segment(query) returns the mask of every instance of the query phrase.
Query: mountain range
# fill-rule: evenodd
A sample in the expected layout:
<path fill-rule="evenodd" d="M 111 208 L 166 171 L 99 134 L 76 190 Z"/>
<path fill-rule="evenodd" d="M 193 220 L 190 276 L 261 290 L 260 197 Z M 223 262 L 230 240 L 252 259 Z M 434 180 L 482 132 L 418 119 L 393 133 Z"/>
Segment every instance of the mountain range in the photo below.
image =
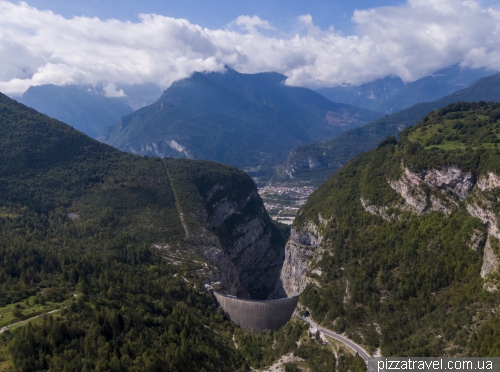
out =
<path fill-rule="evenodd" d="M 36 110 L 70 125 L 74 128 L 94 138 L 106 127 L 117 121 L 123 116 L 129 114 L 133 111 L 128 105 L 117 98 L 110 98 L 94 92 L 92 87 L 88 86 L 74 86 L 74 85 L 62 86 L 50 85 L 33 86 L 28 89 L 18 101 Z"/>
<path fill-rule="evenodd" d="M 285 86 L 286 76 L 276 73 L 242 74 L 228 68 L 224 73 L 195 73 L 190 77 L 173 83 L 155 103 L 122 118 L 119 123 L 109 128 L 98 139 L 124 151 L 142 155 L 210 160 L 232 165 L 244 170 L 253 176 L 260 176 L 268 179 L 274 172 L 274 167 L 281 163 L 294 146 L 330 138 L 348 129 L 360 126 L 381 116 L 381 114 L 343 104 L 333 103 L 310 89 Z"/>
<path fill-rule="evenodd" d="M 479 79 L 496 73 L 498 71 L 482 68 L 470 68 L 454 65 L 435 72 L 427 76 L 405 84 L 399 77 L 388 77 L 358 86 L 342 86 L 330 88 L 322 88 L 315 90 L 333 102 L 346 103 L 370 110 L 388 113 L 394 113 L 410 107 L 418 103 L 435 101 L 454 92 L 465 88 Z"/>
<path fill-rule="evenodd" d="M 93 138 L 97 137 L 105 128 L 118 122 L 121 117 L 127 115 L 140 108 L 150 104 L 158 99 L 161 94 L 160 88 L 152 83 L 126 85 L 120 84 L 115 87 L 119 94 L 115 97 L 107 97 L 105 89 L 99 85 L 70 85 L 58 86 L 51 84 L 32 86 L 20 97 L 12 97 L 18 101 L 38 111 L 68 124 Z"/>
<path fill-rule="evenodd" d="M 258 334 L 237 329 L 215 307 L 203 284 L 212 283 L 223 292 L 245 298 L 272 299 L 301 292 L 301 301 L 319 324 L 347 335 L 374 353 L 379 349 L 384 356 L 499 356 L 500 323 L 493 310 L 500 306 L 500 235 L 497 223 L 500 217 L 500 105 L 489 102 L 498 99 L 499 75 L 493 75 L 436 102 L 423 103 L 358 128 L 359 137 L 341 134 L 345 146 L 369 146 L 381 139 L 370 151 L 359 154 L 361 147 L 354 147 L 344 154 L 346 164 L 322 184 L 299 211 L 291 231 L 272 223 L 258 194 L 254 181 L 240 169 L 208 161 L 140 156 L 124 153 L 0 94 L 0 252 L 0 311 L 11 310 L 0 318 L 1 326 L 42 314 L 43 305 L 59 306 L 55 314 L 42 316 L 15 330 L 0 333 L 0 368 L 25 371 L 48 370 L 181 370 L 230 371 L 264 367 L 292 351 L 311 370 L 334 371 L 337 363 L 340 370 L 364 369 L 363 363 L 339 349 L 337 355 L 306 333 L 307 327 L 295 320 L 278 332 Z M 290 122 L 277 120 L 285 133 L 286 123 L 296 124 L 298 133 L 308 133 L 305 126 L 306 113 L 316 112 L 318 120 L 326 114 L 327 131 L 374 113 L 328 102 L 309 89 L 284 87 L 282 74 L 243 75 L 229 69 L 225 74 L 196 74 L 175 84 L 155 103 L 119 120 L 122 127 L 110 129 L 108 138 L 131 126 L 148 128 L 181 113 L 195 119 L 188 125 L 179 119 L 171 129 L 202 128 L 210 140 L 205 124 L 219 124 L 241 112 L 249 118 L 262 117 L 262 132 L 269 112 L 285 115 Z M 234 120 L 242 138 L 252 133 Z M 328 148 L 317 149 L 316 156 L 325 156 Z M 333 168 L 317 168 L 323 171 L 317 181 Z M 206 121 L 198 118 L 202 106 Z M 217 115 L 226 106 L 229 112 Z"/>
<path fill-rule="evenodd" d="M 500 73 L 479 80 L 468 87 L 433 102 L 420 103 L 399 112 L 381 118 L 369 123 L 362 127 L 349 130 L 330 140 L 298 147 L 292 150 L 286 161 L 280 167 L 272 178 L 270 183 L 281 184 L 310 184 L 319 185 L 342 166 L 355 156 L 363 152 L 374 148 L 388 136 L 398 136 L 399 132 L 408 127 L 415 124 L 431 111 L 445 106 L 454 102 L 492 101 L 496 102 L 500 101 Z"/>

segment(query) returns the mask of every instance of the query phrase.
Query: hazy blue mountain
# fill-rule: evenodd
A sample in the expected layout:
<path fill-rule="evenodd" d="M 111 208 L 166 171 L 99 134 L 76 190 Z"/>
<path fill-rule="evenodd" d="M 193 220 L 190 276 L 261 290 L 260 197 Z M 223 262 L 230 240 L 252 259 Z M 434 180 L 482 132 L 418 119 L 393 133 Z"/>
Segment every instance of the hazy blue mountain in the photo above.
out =
<path fill-rule="evenodd" d="M 377 144 L 389 136 L 397 136 L 399 132 L 410 126 L 415 124 L 431 111 L 456 102 L 493 101 L 500 102 L 500 73 L 479 80 L 466 88 L 433 102 L 420 103 L 402 111 L 389 115 L 369 123 L 362 127 L 347 131 L 330 140 L 302 146 L 293 149 L 287 159 L 272 178 L 271 183 L 301 183 L 306 182 L 319 185 L 323 182 L 337 170 L 355 156 L 362 152 L 375 148 Z"/>
<path fill-rule="evenodd" d="M 156 101 L 161 95 L 162 91 L 156 84 L 150 83 L 145 83 L 141 84 L 135 84 L 131 85 L 117 84 L 117 89 L 121 89 L 126 96 L 117 98 L 124 102 L 134 110 L 137 110 Z"/>
<path fill-rule="evenodd" d="M 377 106 L 375 110 L 389 113 L 396 112 L 414 105 L 421 102 L 429 102 L 437 100 L 454 92 L 465 88 L 479 79 L 488 76 L 494 75 L 497 71 L 481 68 L 477 69 L 465 68 L 456 65 L 440 70 L 428 76 L 422 78 L 410 83 L 408 83 L 392 96 Z"/>
<path fill-rule="evenodd" d="M 28 89 L 18 101 L 49 116 L 64 122 L 70 125 L 76 129 L 94 138 L 106 127 L 113 124 L 123 116 L 129 114 L 133 111 L 130 107 L 119 99 L 106 97 L 100 94 L 96 94 L 93 88 L 85 86 L 74 86 L 74 85 L 62 86 L 50 85 L 33 86 Z"/>
<path fill-rule="evenodd" d="M 453 65 L 417 80 L 406 84 L 398 77 L 388 77 L 358 86 L 344 86 L 329 88 L 321 88 L 316 91 L 334 102 L 345 103 L 372 110 L 387 113 L 393 113 L 412 106 L 421 102 L 431 102 L 464 88 L 481 78 L 492 75 L 498 71 L 481 68 L 476 69 L 468 68 L 463 68 L 458 65 Z"/>
<path fill-rule="evenodd" d="M 342 86 L 327 88 L 322 88 L 315 90 L 319 93 L 334 102 L 351 104 L 355 106 L 376 111 L 380 109 L 380 105 L 406 86 L 404 83 L 399 77 L 386 77 L 369 83 L 363 84 L 359 86 Z"/>
<path fill-rule="evenodd" d="M 228 68 L 224 73 L 195 73 L 190 77 L 173 83 L 155 103 L 122 118 L 117 125 L 106 129 L 98 139 L 122 150 L 143 155 L 211 160 L 236 166 L 258 176 L 270 177 L 274 172 L 274 167 L 282 162 L 294 146 L 330 138 L 348 129 L 360 126 L 382 115 L 345 104 L 333 103 L 316 92 L 306 88 L 284 86 L 285 76 L 277 73 L 242 74 Z"/>

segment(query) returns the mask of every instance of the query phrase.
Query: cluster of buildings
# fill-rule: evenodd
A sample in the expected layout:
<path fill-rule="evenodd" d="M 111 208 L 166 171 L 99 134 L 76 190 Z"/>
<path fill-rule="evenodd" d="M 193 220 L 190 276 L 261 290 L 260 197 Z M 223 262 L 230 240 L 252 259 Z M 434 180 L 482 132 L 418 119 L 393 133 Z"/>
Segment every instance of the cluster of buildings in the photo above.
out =
<path fill-rule="evenodd" d="M 297 186 L 293 187 L 275 186 L 266 186 L 259 189 L 259 193 L 271 218 L 282 223 L 291 225 L 295 219 L 295 215 L 299 208 L 306 203 L 308 196 L 317 188 L 310 186 Z"/>

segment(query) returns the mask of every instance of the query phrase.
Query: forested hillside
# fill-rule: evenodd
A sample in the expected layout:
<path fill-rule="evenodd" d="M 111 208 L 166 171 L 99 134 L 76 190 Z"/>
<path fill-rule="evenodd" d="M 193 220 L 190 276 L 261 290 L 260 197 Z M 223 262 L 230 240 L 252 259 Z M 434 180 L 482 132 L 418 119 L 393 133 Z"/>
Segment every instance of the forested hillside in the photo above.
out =
<path fill-rule="evenodd" d="M 399 132 L 408 127 L 417 123 L 429 112 L 456 102 L 492 101 L 496 102 L 500 101 L 500 75 L 496 74 L 479 80 L 467 88 L 456 92 L 437 101 L 417 104 L 409 108 L 373 121 L 362 127 L 347 131 L 332 139 L 324 142 L 315 143 L 298 147 L 292 150 L 286 161 L 281 165 L 271 180 L 274 184 L 284 183 L 293 184 L 306 182 L 319 185 L 323 182 L 337 170 L 355 156 L 362 152 L 375 148 L 377 144 L 389 136 L 398 136 Z"/>
<path fill-rule="evenodd" d="M 326 181 L 309 199 L 307 203 L 298 213 L 287 248 L 286 259 L 281 277 L 288 294 L 303 291 L 301 301 L 310 308 L 316 320 L 363 343 L 371 350 L 380 349 L 383 356 L 436 356 L 451 355 L 499 356 L 500 319 L 496 313 L 500 304 L 498 227 L 500 180 L 500 104 L 480 102 L 454 104 L 430 113 L 417 125 L 402 132 L 398 141 L 393 137 L 381 142 L 376 149 L 357 156 Z"/>
<path fill-rule="evenodd" d="M 236 275 L 229 284 L 251 295 L 263 295 L 264 287 L 251 285 L 274 269 L 268 255 L 283 248 L 279 231 L 270 224 L 250 178 L 241 171 L 214 163 L 167 159 L 150 159 L 126 154 L 91 139 L 70 127 L 0 95 L 0 216 L 0 328 L 54 309 L 52 314 L 32 319 L 29 324 L 0 333 L 0 369 L 26 371 L 105 371 L 232 371 L 271 362 L 282 353 L 297 350 L 296 341 L 305 334 L 303 326 L 295 323 L 280 332 L 257 336 L 241 331 L 238 351 L 232 338 L 235 326 L 225 320 L 202 285 L 210 278 L 228 283 L 227 275 Z M 248 256 L 253 265 L 248 266 L 219 254 L 220 262 L 205 253 L 208 238 L 210 251 L 214 255 L 224 249 L 230 254 L 234 243 L 241 246 L 240 256 Z M 258 259 L 252 259 L 252 239 L 257 239 L 266 266 L 258 266 Z M 230 205 L 232 213 L 217 208 L 220 198 Z M 255 230 L 251 236 L 243 230 L 248 218 Z M 219 263 L 233 265 L 233 269 L 217 267 Z M 246 246 L 233 238 L 233 234 L 246 241 Z M 312 350 L 323 350 L 318 344 L 312 342 Z M 269 345 L 284 345 L 274 351 Z"/>

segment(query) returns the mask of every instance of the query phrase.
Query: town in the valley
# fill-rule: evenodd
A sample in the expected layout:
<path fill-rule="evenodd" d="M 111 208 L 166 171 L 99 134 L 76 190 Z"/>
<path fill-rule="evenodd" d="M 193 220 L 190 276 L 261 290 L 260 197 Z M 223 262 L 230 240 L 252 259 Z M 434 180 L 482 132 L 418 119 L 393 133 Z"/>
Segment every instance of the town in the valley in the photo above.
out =
<path fill-rule="evenodd" d="M 265 186 L 259 189 L 259 193 L 270 217 L 274 220 L 284 224 L 291 225 L 295 218 L 296 213 L 301 206 L 304 205 L 308 197 L 317 188 L 312 186 L 297 186 L 293 187 L 273 186 Z"/>

